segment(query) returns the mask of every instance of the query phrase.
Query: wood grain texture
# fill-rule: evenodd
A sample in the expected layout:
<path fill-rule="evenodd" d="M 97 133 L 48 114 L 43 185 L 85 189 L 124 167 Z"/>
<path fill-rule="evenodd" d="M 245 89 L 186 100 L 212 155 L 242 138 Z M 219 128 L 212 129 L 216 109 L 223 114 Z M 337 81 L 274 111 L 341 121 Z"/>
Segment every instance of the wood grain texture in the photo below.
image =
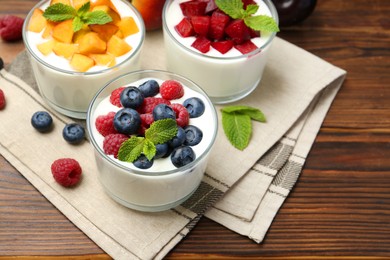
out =
<path fill-rule="evenodd" d="M 341 259 L 390 258 L 390 65 L 390 0 L 319 0 L 313 14 L 300 25 L 283 28 L 279 36 L 344 69 L 349 73 L 326 118 L 306 162 L 300 179 L 276 217 L 263 243 L 259 245 L 206 218 L 202 219 L 192 232 L 169 253 L 166 259 L 233 258 L 281 257 L 289 259 L 303 259 L 337 257 Z M 31 185 L 28 181 L 0 156 L 0 260 L 7 256 L 17 259 L 30 259 L 32 255 L 40 259 L 51 259 L 54 255 L 61 259 L 110 259 L 105 253 L 70 222 Z M 0 0 L 0 15 L 11 13 L 24 17 L 30 8 L 36 4 L 37 0 Z M 5 43 L 0 41 L 0 55 L 8 64 L 24 47 L 22 43 Z"/>

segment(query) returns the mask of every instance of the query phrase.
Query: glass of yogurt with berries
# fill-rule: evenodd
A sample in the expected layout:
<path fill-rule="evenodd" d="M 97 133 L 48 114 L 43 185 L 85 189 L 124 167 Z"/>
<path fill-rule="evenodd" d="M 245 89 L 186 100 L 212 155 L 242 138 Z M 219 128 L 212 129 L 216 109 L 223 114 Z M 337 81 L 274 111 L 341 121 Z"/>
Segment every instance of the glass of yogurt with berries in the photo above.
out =
<path fill-rule="evenodd" d="M 134 7 L 127 0 L 42 0 L 30 12 L 25 20 L 23 28 L 23 37 L 34 75 L 41 95 L 50 106 L 59 112 L 70 117 L 85 119 L 90 102 L 103 83 L 108 81 L 122 74 L 140 69 L 140 55 L 145 35 L 144 23 L 140 15 Z"/>
<path fill-rule="evenodd" d="M 259 85 L 266 63 L 269 49 L 278 29 L 278 17 L 276 9 L 270 0 L 244 0 L 240 1 L 222 0 L 170 0 L 165 3 L 163 14 L 163 25 L 166 56 L 168 70 L 187 77 L 194 81 L 206 91 L 213 103 L 220 104 L 233 102 L 243 98 L 251 93 Z"/>
<path fill-rule="evenodd" d="M 151 212 L 167 210 L 180 204 L 189 198 L 198 187 L 204 175 L 209 155 L 215 141 L 218 126 L 216 110 L 205 92 L 193 82 L 179 75 L 164 71 L 150 70 L 143 70 L 122 75 L 110 82 L 100 90 L 94 98 L 89 108 L 87 116 L 87 126 L 91 141 L 95 151 L 95 158 L 99 171 L 99 180 L 106 191 L 114 200 L 127 207 L 138 210 Z"/>

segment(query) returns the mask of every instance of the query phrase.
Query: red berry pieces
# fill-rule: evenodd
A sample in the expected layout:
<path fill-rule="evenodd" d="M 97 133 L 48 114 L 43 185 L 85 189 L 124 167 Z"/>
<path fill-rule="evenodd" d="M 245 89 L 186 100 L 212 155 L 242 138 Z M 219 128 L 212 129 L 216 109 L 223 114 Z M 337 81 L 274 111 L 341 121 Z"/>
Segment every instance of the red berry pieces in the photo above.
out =
<path fill-rule="evenodd" d="M 106 136 L 105 137 L 103 141 L 103 147 L 104 153 L 108 155 L 113 155 L 116 159 L 117 157 L 121 144 L 129 138 L 127 135 L 116 133 L 118 134 L 110 134 Z"/>
<path fill-rule="evenodd" d="M 251 37 L 250 29 L 246 26 L 245 22 L 241 19 L 236 19 L 238 20 L 234 20 L 228 24 L 225 30 L 225 32 L 236 44 L 240 44 L 250 39 Z"/>
<path fill-rule="evenodd" d="M 22 39 L 22 29 L 24 21 L 24 19 L 16 16 L 10 15 L 6 15 L 0 18 L 0 37 L 5 41 L 16 41 Z"/>
<path fill-rule="evenodd" d="M 232 40 L 224 40 L 226 41 L 221 41 L 211 42 L 211 46 L 218 51 L 223 54 L 224 54 L 230 50 L 233 46 L 234 45 Z"/>
<path fill-rule="evenodd" d="M 192 44 L 191 46 L 203 53 L 207 53 L 210 49 L 211 44 L 210 40 L 209 40 L 205 37 L 198 37 Z"/>
<path fill-rule="evenodd" d="M 165 104 L 169 105 L 171 104 L 170 101 L 163 98 L 155 97 L 146 97 L 143 102 L 142 105 L 136 110 L 141 114 L 152 113 L 155 106 L 159 104 Z"/>
<path fill-rule="evenodd" d="M 190 1 L 186 1 L 188 2 L 184 2 L 180 3 L 180 7 L 184 16 L 190 17 L 195 16 L 204 15 L 206 10 L 207 4 L 206 2 Z"/>
<path fill-rule="evenodd" d="M 77 161 L 71 158 L 63 158 L 56 160 L 52 163 L 51 167 L 51 171 L 54 178 L 59 184 L 65 187 L 68 187 L 76 185 L 80 180 L 82 172 L 82 171 L 81 167 Z"/>
<path fill-rule="evenodd" d="M 182 97 L 184 94 L 184 89 L 182 85 L 178 81 L 172 80 L 167 80 L 163 82 L 160 87 L 160 93 L 162 97 L 163 98 L 169 100 L 177 99 Z"/>
<path fill-rule="evenodd" d="M 95 126 L 99 133 L 103 136 L 108 136 L 106 135 L 117 133 L 117 132 L 114 127 L 114 123 L 113 123 L 115 115 L 115 112 L 110 112 L 107 114 L 98 116 L 95 122 Z"/>
<path fill-rule="evenodd" d="M 120 100 L 120 96 L 122 92 L 125 88 L 126 87 L 121 87 L 119 88 L 118 88 L 113 91 L 112 92 L 110 96 L 110 100 L 111 104 L 112 104 L 118 107 L 122 107 Z"/>
<path fill-rule="evenodd" d="M 251 52 L 257 49 L 257 47 L 254 43 L 249 40 L 245 42 L 244 43 L 235 45 L 234 47 L 238 50 L 243 54 L 246 54 Z"/>
<path fill-rule="evenodd" d="M 144 135 L 146 130 L 147 130 L 154 121 L 153 114 L 149 113 L 147 114 L 140 114 L 141 120 L 141 125 L 139 133 L 140 135 Z"/>
<path fill-rule="evenodd" d="M 225 29 L 230 20 L 230 17 L 221 11 L 217 10 L 212 13 L 210 20 L 210 26 L 209 35 L 212 39 L 219 40 L 223 39 L 223 38 L 225 34 Z"/>
<path fill-rule="evenodd" d="M 0 88 L 0 110 L 4 109 L 4 108 L 6 104 L 6 102 L 4 93 Z"/>
<path fill-rule="evenodd" d="M 195 16 L 191 17 L 191 22 L 193 27 L 196 34 L 200 36 L 207 36 L 208 32 L 209 32 L 210 22 L 210 17 L 208 16 Z"/>
<path fill-rule="evenodd" d="M 174 111 L 176 115 L 176 119 L 177 125 L 183 128 L 189 124 L 189 114 L 188 110 L 181 104 L 175 103 L 171 105 L 171 107 Z"/>
<path fill-rule="evenodd" d="M 175 27 L 175 29 L 181 36 L 185 38 L 185 37 L 189 37 L 195 35 L 195 32 L 191 22 L 190 23 L 190 19 L 187 18 L 183 18 Z"/>

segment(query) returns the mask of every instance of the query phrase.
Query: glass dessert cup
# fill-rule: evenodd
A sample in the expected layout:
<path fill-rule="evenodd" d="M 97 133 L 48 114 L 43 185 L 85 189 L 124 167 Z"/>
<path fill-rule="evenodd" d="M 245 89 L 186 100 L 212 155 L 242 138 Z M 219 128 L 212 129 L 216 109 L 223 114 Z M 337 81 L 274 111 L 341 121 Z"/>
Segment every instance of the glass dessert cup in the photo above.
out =
<path fill-rule="evenodd" d="M 230 103 L 241 99 L 250 94 L 258 85 L 262 77 L 263 71 L 267 61 L 269 50 L 276 33 L 262 33 L 266 38 L 257 49 L 249 53 L 236 56 L 229 56 L 204 54 L 191 47 L 191 43 L 182 40 L 180 35 L 175 31 L 174 26 L 182 19 L 171 12 L 171 8 L 179 2 L 184 2 L 179 0 L 170 0 L 166 2 L 163 11 L 163 24 L 164 40 L 167 64 L 167 70 L 171 71 L 189 78 L 202 87 L 208 95 L 214 104 L 221 104 Z M 271 0 L 255 1 L 261 3 L 260 8 L 264 8 L 264 3 L 269 10 L 270 14 L 278 24 L 278 14 Z M 174 7 L 176 13 L 180 10 L 176 7 Z"/>
<path fill-rule="evenodd" d="M 36 42 L 30 42 L 28 34 L 28 28 L 29 22 L 33 14 L 33 10 L 37 8 L 43 8 L 48 4 L 48 0 L 42 0 L 32 9 L 26 18 L 23 27 L 23 39 L 30 61 L 34 76 L 38 86 L 39 92 L 47 104 L 60 113 L 73 118 L 85 119 L 89 105 L 96 92 L 101 88 L 102 82 L 106 82 L 122 74 L 132 71 L 139 70 L 141 66 L 140 55 L 145 36 L 145 28 L 142 18 L 138 12 L 128 1 L 122 0 L 113 0 L 113 2 L 119 3 L 122 7 L 126 7 L 123 12 L 127 15 L 129 10 L 129 15 L 134 18 L 139 29 L 136 40 L 136 44 L 131 47 L 130 55 L 125 54 L 121 57 L 117 57 L 117 64 L 111 67 L 104 67 L 100 66 L 99 69 L 91 70 L 84 72 L 79 72 L 68 68 L 64 68 L 63 64 L 53 64 L 53 62 L 48 62 L 47 57 L 40 53 L 36 46 Z"/>
<path fill-rule="evenodd" d="M 107 193 L 112 199 L 129 208 L 141 211 L 154 212 L 166 210 L 177 206 L 189 198 L 195 191 L 199 185 L 204 175 L 206 169 L 208 158 L 216 137 L 218 124 L 216 111 L 212 103 L 205 92 L 193 82 L 179 75 L 164 71 L 150 70 L 144 70 L 125 74 L 111 81 L 100 90 L 93 99 L 90 105 L 87 115 L 87 127 L 90 139 L 94 148 L 96 165 L 97 164 L 99 180 Z M 195 160 L 188 164 L 179 168 L 172 165 L 168 167 L 164 166 L 144 170 L 137 168 L 130 163 L 120 161 L 111 156 L 106 155 L 103 150 L 101 137 L 98 132 L 94 122 L 99 115 L 105 99 L 110 95 L 112 91 L 118 88 L 145 79 L 174 80 L 181 82 L 182 85 L 198 93 L 205 103 L 206 110 L 198 122 L 202 122 L 204 135 L 202 141 L 205 140 L 201 152 L 197 153 Z M 155 164 L 160 159 L 156 159 L 154 163 Z M 164 160 L 170 160 L 169 157 Z"/>

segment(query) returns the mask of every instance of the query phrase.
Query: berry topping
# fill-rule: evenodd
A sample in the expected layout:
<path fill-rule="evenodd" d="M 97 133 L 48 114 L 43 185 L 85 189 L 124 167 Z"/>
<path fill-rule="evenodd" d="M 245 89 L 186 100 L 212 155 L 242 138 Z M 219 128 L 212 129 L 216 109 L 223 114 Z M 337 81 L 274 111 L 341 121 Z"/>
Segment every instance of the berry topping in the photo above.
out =
<path fill-rule="evenodd" d="M 195 32 L 191 22 L 190 19 L 186 18 L 183 18 L 175 27 L 175 29 L 181 36 L 185 38 L 185 37 L 189 37 L 195 35 Z"/>
<path fill-rule="evenodd" d="M 191 147 L 187 146 L 182 146 L 180 147 L 179 147 L 174 150 L 173 151 L 171 155 L 171 160 L 174 166 L 178 168 L 186 165 L 190 163 L 195 160 L 196 156 L 195 153 Z"/>
<path fill-rule="evenodd" d="M 174 110 L 169 105 L 163 104 L 157 104 L 153 110 L 153 115 L 154 121 L 170 118 L 176 120 L 176 116 Z"/>
<path fill-rule="evenodd" d="M 134 166 L 136 166 L 138 168 L 142 169 L 146 169 L 150 168 L 153 164 L 153 158 L 152 160 L 148 160 L 146 156 L 142 154 L 138 157 L 138 159 L 133 162 Z"/>
<path fill-rule="evenodd" d="M 246 54 L 251 52 L 257 49 L 257 46 L 251 41 L 249 40 L 245 42 L 244 43 L 235 45 L 234 47 L 238 50 L 243 54 Z"/>
<path fill-rule="evenodd" d="M 6 104 L 6 102 L 4 93 L 0 88 L 0 110 L 4 109 L 4 108 Z"/>
<path fill-rule="evenodd" d="M 114 134 L 117 133 L 117 132 L 114 127 L 114 123 L 113 123 L 115 115 L 115 112 L 109 112 L 108 114 L 104 115 L 100 115 L 96 118 L 95 125 L 95 126 L 98 131 L 102 136 L 106 136 L 110 134 Z"/>
<path fill-rule="evenodd" d="M 234 44 L 232 40 L 225 40 L 223 41 L 219 41 L 211 42 L 211 46 L 218 51 L 223 54 L 227 53 L 229 50 L 233 48 Z"/>
<path fill-rule="evenodd" d="M 169 147 L 167 143 L 161 143 L 163 144 L 158 144 L 154 147 L 156 147 L 156 153 L 154 157 L 154 159 L 157 159 L 165 157 L 169 152 Z"/>
<path fill-rule="evenodd" d="M 144 135 L 146 130 L 149 129 L 150 125 L 154 122 L 154 119 L 152 114 L 148 113 L 149 114 L 140 114 L 141 121 L 141 125 L 139 133 L 140 135 Z"/>
<path fill-rule="evenodd" d="M 183 128 L 179 127 L 178 126 L 178 130 L 176 136 L 174 137 L 170 140 L 168 142 L 169 147 L 174 148 L 181 146 L 184 142 L 186 137 L 185 136 L 185 132 Z"/>
<path fill-rule="evenodd" d="M 184 145 L 193 146 L 194 146 L 200 143 L 203 137 L 203 133 L 198 127 L 191 125 L 189 125 L 184 128 L 185 134 L 185 138 Z"/>
<path fill-rule="evenodd" d="M 122 107 L 122 105 L 120 101 L 120 96 L 122 92 L 125 88 L 126 87 L 122 87 L 118 88 L 112 91 L 111 95 L 110 96 L 110 103 L 118 107 Z"/>
<path fill-rule="evenodd" d="M 232 39 L 235 44 L 240 44 L 250 39 L 251 37 L 250 29 L 245 24 L 244 20 L 240 19 L 236 19 L 236 20 L 231 21 L 227 26 L 225 30 L 226 34 Z"/>
<path fill-rule="evenodd" d="M 175 80 L 166 80 L 161 84 L 160 91 L 161 96 L 165 99 L 170 100 L 181 98 L 184 94 L 184 89 L 180 82 L 179 82 Z"/>
<path fill-rule="evenodd" d="M 122 143 L 128 139 L 129 137 L 123 134 L 110 134 L 106 136 L 105 137 L 103 141 L 103 147 L 104 153 L 108 155 L 112 155 L 116 158 L 117 158 L 118 152 Z"/>
<path fill-rule="evenodd" d="M 16 41 L 22 39 L 22 29 L 24 21 L 24 19 L 16 16 L 10 15 L 6 15 L 0 18 L 0 37 L 5 41 Z"/>
<path fill-rule="evenodd" d="M 138 133 L 139 129 L 141 125 L 141 119 L 139 113 L 135 110 L 131 108 L 123 108 L 116 113 L 114 119 L 114 128 L 120 133 L 129 135 Z"/>
<path fill-rule="evenodd" d="M 141 114 L 146 113 L 152 113 L 155 106 L 159 104 L 165 104 L 170 105 L 171 103 L 171 102 L 165 99 L 157 97 L 146 97 L 144 100 L 144 101 L 140 108 L 137 109 Z"/>
<path fill-rule="evenodd" d="M 123 106 L 123 107 L 136 109 L 137 108 L 143 103 L 144 98 L 141 92 L 137 87 L 130 86 L 128 87 L 127 87 L 121 92 L 120 97 L 120 101 Z"/>
<path fill-rule="evenodd" d="M 194 42 L 193 42 L 191 46 L 199 51 L 203 53 L 207 53 L 210 49 L 211 43 L 212 42 L 205 37 L 199 37 L 197 38 L 196 38 Z"/>
<path fill-rule="evenodd" d="M 206 2 L 194 1 L 188 1 L 186 2 L 180 3 L 180 7 L 184 16 L 190 17 L 195 16 L 204 15 L 206 10 L 207 4 Z"/>
<path fill-rule="evenodd" d="M 139 90 L 140 90 L 144 97 L 152 97 L 158 94 L 160 90 L 160 87 L 157 81 L 155 80 L 149 80 L 143 83 L 139 86 Z"/>
<path fill-rule="evenodd" d="M 176 115 L 176 121 L 178 126 L 183 127 L 187 126 L 189 122 L 189 114 L 187 110 L 183 105 L 176 103 L 175 103 L 171 105 L 171 106 L 174 111 Z"/>
<path fill-rule="evenodd" d="M 39 111 L 34 113 L 31 119 L 31 123 L 34 128 L 40 132 L 47 132 L 51 130 L 53 123 L 52 117 L 51 116 L 48 112 L 44 111 Z"/>
<path fill-rule="evenodd" d="M 208 16 L 192 16 L 191 19 L 192 25 L 196 34 L 200 36 L 207 36 L 208 32 L 209 32 L 210 22 L 210 17 Z"/>
<path fill-rule="evenodd" d="M 200 116 L 204 113 L 205 109 L 205 106 L 203 102 L 200 98 L 194 97 L 192 97 L 187 99 L 183 102 L 183 106 L 188 110 L 190 118 L 195 118 Z"/>
<path fill-rule="evenodd" d="M 73 144 L 77 144 L 84 140 L 85 134 L 85 132 L 84 127 L 79 124 L 76 123 L 66 124 L 65 126 L 62 133 L 63 137 L 68 143 Z"/>
<path fill-rule="evenodd" d="M 78 162 L 76 160 L 69 158 L 62 158 L 54 161 L 51 166 L 51 171 L 54 178 L 56 182 L 65 187 L 68 187 L 76 185 L 80 180 L 82 173 L 82 169 Z"/>
<path fill-rule="evenodd" d="M 210 20 L 210 29 L 209 34 L 210 38 L 214 39 L 215 40 L 221 40 L 224 36 L 224 31 L 226 27 L 230 20 L 230 17 L 221 11 L 217 10 L 212 13 Z"/>

